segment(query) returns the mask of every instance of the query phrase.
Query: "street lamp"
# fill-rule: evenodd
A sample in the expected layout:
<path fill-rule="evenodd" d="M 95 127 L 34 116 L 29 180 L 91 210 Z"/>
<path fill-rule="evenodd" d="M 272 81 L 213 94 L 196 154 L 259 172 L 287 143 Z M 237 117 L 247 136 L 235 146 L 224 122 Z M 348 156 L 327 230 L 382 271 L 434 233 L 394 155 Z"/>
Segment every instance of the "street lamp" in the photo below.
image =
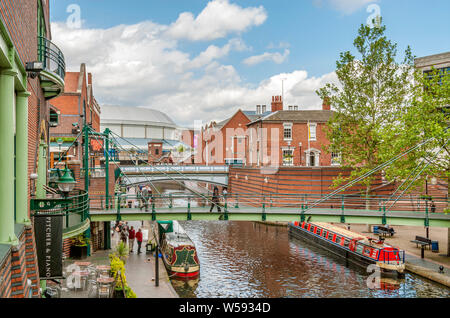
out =
<path fill-rule="evenodd" d="M 64 170 L 63 171 L 63 175 L 59 177 L 57 183 L 59 190 L 65 194 L 67 194 L 71 192 L 74 188 L 76 184 L 75 180 L 72 176 L 70 171 L 66 166 Z"/>

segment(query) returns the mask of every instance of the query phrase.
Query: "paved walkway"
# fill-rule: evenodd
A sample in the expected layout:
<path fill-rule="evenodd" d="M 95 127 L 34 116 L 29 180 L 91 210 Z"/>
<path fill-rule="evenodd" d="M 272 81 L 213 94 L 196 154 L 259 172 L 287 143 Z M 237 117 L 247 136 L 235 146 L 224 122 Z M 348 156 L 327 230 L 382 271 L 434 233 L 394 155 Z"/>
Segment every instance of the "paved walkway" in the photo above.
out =
<path fill-rule="evenodd" d="M 146 255 L 145 252 L 139 255 L 133 254 L 128 258 L 126 266 L 126 275 L 128 284 L 136 294 L 138 298 L 178 298 L 178 297 L 169 280 L 167 272 L 161 259 L 159 261 L 159 287 L 155 287 L 155 258 L 153 253 Z"/>
<path fill-rule="evenodd" d="M 126 263 L 126 275 L 128 284 L 136 294 L 138 298 L 177 298 L 179 297 L 173 288 L 167 274 L 167 272 L 161 259 L 159 263 L 159 287 L 155 287 L 155 258 L 153 253 L 146 255 L 145 248 L 145 242 L 142 243 L 141 254 L 137 255 L 137 243 L 135 243 L 134 250 L 129 256 Z M 109 254 L 113 252 L 118 242 L 118 235 L 112 238 L 112 250 L 105 251 L 105 250 L 98 251 L 94 253 L 84 261 L 89 262 L 95 265 L 109 265 Z M 81 291 L 83 290 L 74 291 L 67 288 L 64 279 L 61 295 L 62 298 L 89 298 L 89 290 Z M 142 227 L 141 222 L 129 222 L 129 225 L 137 228 L 150 229 L 148 222 Z M 75 262 L 75 260 L 66 260 L 64 266 L 69 266 Z"/>
<path fill-rule="evenodd" d="M 167 274 L 167 272 L 161 259 L 159 261 L 159 286 L 155 287 L 155 258 L 154 253 L 146 254 L 145 248 L 146 242 L 144 241 L 141 248 L 141 254 L 137 255 L 137 243 L 135 242 L 133 249 L 133 253 L 130 253 L 126 263 L 126 275 L 128 284 L 136 294 L 138 298 L 177 298 L 178 296 L 172 286 Z M 152 230 L 148 221 L 144 222 L 144 227 L 140 221 L 127 222 L 130 227 L 133 226 L 137 232 L 138 229 L 147 230 L 149 234 Z M 116 234 L 112 241 L 113 246 L 117 244 L 118 240 L 118 236 Z M 148 235 L 152 238 L 152 233 Z"/>

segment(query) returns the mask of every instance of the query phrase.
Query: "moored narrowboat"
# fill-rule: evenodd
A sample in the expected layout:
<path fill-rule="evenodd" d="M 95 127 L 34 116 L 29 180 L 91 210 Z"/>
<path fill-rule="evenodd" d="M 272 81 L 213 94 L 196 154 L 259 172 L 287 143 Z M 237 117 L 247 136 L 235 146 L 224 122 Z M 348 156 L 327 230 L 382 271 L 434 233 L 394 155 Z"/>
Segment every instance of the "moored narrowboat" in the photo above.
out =
<path fill-rule="evenodd" d="M 194 244 L 180 224 L 176 221 L 164 222 L 166 230 L 164 231 L 160 231 L 160 240 L 162 257 L 166 268 L 171 278 L 180 279 L 195 279 L 199 277 L 200 271 L 200 265 L 196 249 Z"/>
<path fill-rule="evenodd" d="M 343 257 L 356 264 L 365 267 L 371 264 L 375 264 L 379 267 L 382 274 L 393 276 L 403 276 L 405 268 L 405 252 L 387 244 L 382 239 L 378 240 L 374 240 L 359 233 L 348 230 L 342 228 L 331 224 L 325 223 L 294 222 L 289 224 L 289 232 L 293 237 L 306 240 L 318 245 L 339 256 Z"/>

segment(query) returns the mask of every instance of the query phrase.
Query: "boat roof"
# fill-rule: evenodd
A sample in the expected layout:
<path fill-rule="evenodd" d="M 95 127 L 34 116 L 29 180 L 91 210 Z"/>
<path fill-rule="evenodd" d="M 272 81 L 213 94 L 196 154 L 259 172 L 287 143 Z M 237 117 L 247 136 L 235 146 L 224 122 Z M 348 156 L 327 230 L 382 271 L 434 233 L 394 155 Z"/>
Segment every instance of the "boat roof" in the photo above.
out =
<path fill-rule="evenodd" d="M 348 238 L 353 239 L 357 239 L 361 242 L 369 246 L 378 248 L 382 248 L 386 247 L 391 248 L 393 247 L 385 242 L 381 244 L 378 244 L 372 240 L 372 242 L 370 241 L 368 236 L 358 232 L 348 230 L 336 225 L 331 224 L 327 223 L 317 222 L 311 222 L 311 225 L 312 224 L 325 229 L 341 235 Z"/>
<path fill-rule="evenodd" d="M 166 238 L 169 244 L 173 246 L 173 247 L 186 246 L 194 246 L 194 244 L 187 234 L 183 227 L 180 225 L 178 221 L 173 221 L 173 232 L 169 233 L 166 233 Z"/>
<path fill-rule="evenodd" d="M 352 239 L 365 239 L 369 238 L 365 235 L 361 233 L 356 232 L 347 230 L 343 228 L 332 224 L 319 222 L 312 223 L 313 224 L 326 229 L 328 230 Z"/>

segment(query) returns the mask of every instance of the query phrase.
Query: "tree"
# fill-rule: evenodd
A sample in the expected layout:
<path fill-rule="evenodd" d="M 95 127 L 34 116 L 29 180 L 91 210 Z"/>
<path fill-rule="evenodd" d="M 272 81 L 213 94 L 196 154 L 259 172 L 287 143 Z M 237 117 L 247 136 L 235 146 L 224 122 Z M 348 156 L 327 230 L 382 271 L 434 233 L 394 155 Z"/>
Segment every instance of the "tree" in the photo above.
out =
<path fill-rule="evenodd" d="M 378 28 L 361 25 L 354 41 L 354 46 L 359 54 L 358 60 L 350 51 L 341 53 L 337 65 L 336 74 L 340 85 L 328 84 L 316 92 L 323 100 L 328 99 L 335 112 L 328 124 L 327 131 L 327 136 L 330 141 L 327 151 L 341 153 L 341 163 L 344 168 L 351 168 L 351 173 L 349 177 L 340 176 L 334 180 L 336 186 L 362 175 L 383 163 L 391 152 L 391 146 L 385 142 L 385 138 L 390 135 L 404 110 L 410 103 L 414 85 L 411 80 L 411 73 L 414 68 L 414 60 L 409 46 L 406 50 L 402 63 L 396 62 L 397 52 L 397 44 L 391 42 L 385 35 L 386 26 L 380 24 Z M 361 181 L 365 189 L 363 194 L 367 197 L 371 193 L 374 175 Z"/>
<path fill-rule="evenodd" d="M 406 108 L 394 130 L 386 138 L 390 140 L 392 152 L 399 151 L 410 148 L 427 140 L 431 141 L 409 154 L 405 159 L 394 164 L 386 173 L 391 178 L 395 177 L 405 179 L 413 170 L 423 171 L 420 177 L 414 182 L 413 187 L 422 186 L 427 176 L 437 177 L 447 181 L 447 187 L 448 197 L 450 197 L 450 191 L 448 187 L 450 183 L 450 131 L 449 127 L 450 123 L 450 72 L 442 69 L 438 70 L 432 69 L 431 71 L 423 73 L 418 69 L 414 75 L 414 81 L 416 85 L 411 104 Z"/>

